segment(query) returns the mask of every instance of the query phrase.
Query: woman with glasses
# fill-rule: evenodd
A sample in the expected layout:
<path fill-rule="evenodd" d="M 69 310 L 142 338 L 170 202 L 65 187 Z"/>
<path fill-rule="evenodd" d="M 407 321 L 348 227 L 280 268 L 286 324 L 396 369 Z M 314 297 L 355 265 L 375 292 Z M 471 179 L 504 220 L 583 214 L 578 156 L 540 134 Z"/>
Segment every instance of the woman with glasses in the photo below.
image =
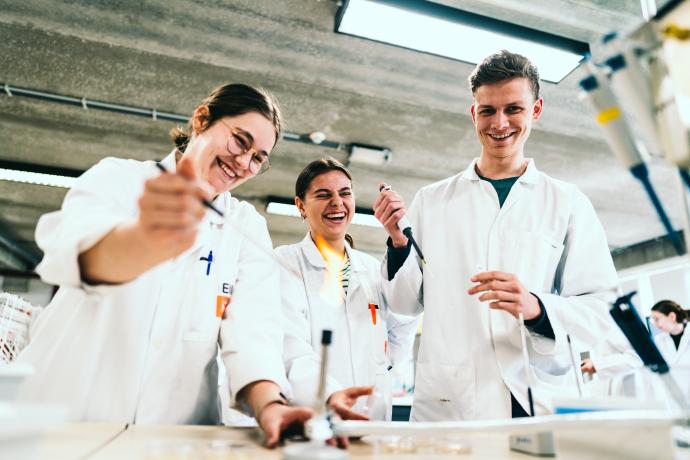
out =
<path fill-rule="evenodd" d="M 196 108 L 188 126 L 171 131 L 176 148 L 158 164 L 154 162 L 106 158 L 82 175 L 67 194 L 61 210 L 41 217 L 35 236 L 45 255 L 37 270 L 44 281 L 61 287 L 35 326 L 32 339 L 18 360 L 32 364 L 36 372 L 25 388 L 24 397 L 35 402 L 67 403 L 72 420 L 138 423 L 217 424 L 221 422 L 218 392 L 218 356 L 227 370 L 232 401 L 256 417 L 271 447 L 277 443 L 281 431 L 292 423 L 301 423 L 311 415 L 310 409 L 289 407 L 281 391 L 289 389 L 281 356 L 283 340 L 279 291 L 279 269 L 264 252 L 272 247 L 265 221 L 250 204 L 236 200 L 229 191 L 268 169 L 269 155 L 281 133 L 281 114 L 275 102 L 267 92 L 237 83 L 218 87 Z M 209 211 L 200 200 L 209 200 L 225 217 Z"/>
<path fill-rule="evenodd" d="M 355 196 L 349 171 L 335 159 L 328 158 L 312 162 L 304 168 L 297 179 L 295 189 L 295 203 L 308 228 L 305 238 L 299 243 L 277 248 L 276 252 L 302 274 L 301 284 L 287 273 L 281 274 L 283 305 L 286 322 L 286 333 L 284 355 L 288 375 L 297 403 L 308 405 L 314 404 L 320 364 L 320 335 L 322 329 L 333 329 L 326 391 L 329 406 L 345 419 L 391 419 L 391 368 L 410 356 L 417 325 L 416 318 L 394 315 L 389 311 L 382 285 L 379 262 L 372 257 L 353 248 L 353 242 L 347 231 L 355 213 Z M 368 394 L 374 390 L 372 397 L 356 401 L 358 397 Z"/>

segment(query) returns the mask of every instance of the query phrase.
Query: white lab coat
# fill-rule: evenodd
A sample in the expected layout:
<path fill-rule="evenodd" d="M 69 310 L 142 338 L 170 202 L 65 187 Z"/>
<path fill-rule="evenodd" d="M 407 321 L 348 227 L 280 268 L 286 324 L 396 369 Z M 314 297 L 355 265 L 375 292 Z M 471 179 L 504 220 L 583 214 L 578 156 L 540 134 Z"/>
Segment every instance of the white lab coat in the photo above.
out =
<path fill-rule="evenodd" d="M 81 280 L 77 257 L 118 225 L 136 216 L 138 209 L 137 202 L 146 179 L 160 173 L 152 162 L 107 158 L 86 172 L 68 193 L 61 210 L 43 216 L 38 223 L 36 238 L 45 255 L 37 270 L 44 281 L 61 287 L 35 326 L 31 341 L 18 360 L 34 365 L 36 374 L 23 389 L 23 398 L 35 402 L 58 402 L 68 404 L 72 420 L 180 424 L 217 424 L 220 420 L 216 354 L 220 353 L 229 374 L 229 391 L 233 396 L 248 383 L 259 380 L 272 380 L 288 390 L 282 359 L 282 332 L 278 270 L 270 259 L 214 213 L 207 212 L 193 246 L 182 254 L 151 269 L 130 282 L 117 285 L 88 285 Z M 213 201 L 233 221 L 270 250 L 271 245 L 265 222 L 251 205 L 239 201 L 226 192 Z M 218 308 L 224 297 L 231 297 L 224 320 Z M 162 161 L 169 171 L 175 170 L 174 154 Z M 211 250 L 214 256 L 211 264 L 200 258 L 207 258 Z"/>
<path fill-rule="evenodd" d="M 379 271 L 379 262 L 369 255 L 353 249 L 346 243 L 346 250 L 352 268 L 346 299 L 338 305 L 333 305 L 320 294 L 327 271 L 326 263 L 308 233 L 300 243 L 276 248 L 276 253 L 298 271 L 302 277 L 302 284 L 286 272 L 281 273 L 281 289 L 284 315 L 286 319 L 284 359 L 296 404 L 310 405 L 314 403 L 319 376 L 322 329 L 333 330 L 332 343 L 329 349 L 329 361 L 326 395 L 350 386 L 366 386 L 375 384 L 386 402 L 390 419 L 391 395 L 391 381 L 388 367 L 407 358 L 411 358 L 411 351 L 418 322 L 418 318 L 395 315 L 391 312 L 386 298 L 381 289 L 382 281 Z M 375 325 L 369 306 L 370 302 L 377 305 Z M 356 409 L 362 410 L 364 398 L 360 398 Z"/>
<path fill-rule="evenodd" d="M 498 270 L 515 274 L 526 288 L 542 300 L 556 337 L 555 341 L 533 333 L 528 334 L 528 350 L 536 413 L 548 413 L 551 396 L 578 395 L 566 338 L 568 332 L 581 349 L 592 349 L 614 324 L 607 311 L 608 304 L 616 299 L 618 281 L 603 230 L 588 199 L 573 185 L 553 179 L 538 171 L 531 159 L 524 173 L 513 186 L 501 209 L 493 186 L 477 176 L 474 160 L 464 172 L 421 189 L 414 198 L 408 212 L 414 233 L 429 265 L 422 275 L 417 257 L 409 256 L 390 284 L 392 295 L 389 301 L 394 312 L 411 315 L 426 311 L 417 366 L 412 418 L 418 421 L 511 418 L 510 392 L 527 409 L 527 389 L 518 321 L 505 311 L 494 310 L 467 293 L 472 275 L 487 270 Z M 386 272 L 385 259 L 381 269 Z"/>
<path fill-rule="evenodd" d="M 671 374 L 682 391 L 688 403 L 690 403 L 690 331 L 686 324 L 686 329 L 682 336 L 677 350 L 670 334 L 663 332 L 654 336 L 654 341 L 671 369 Z"/>

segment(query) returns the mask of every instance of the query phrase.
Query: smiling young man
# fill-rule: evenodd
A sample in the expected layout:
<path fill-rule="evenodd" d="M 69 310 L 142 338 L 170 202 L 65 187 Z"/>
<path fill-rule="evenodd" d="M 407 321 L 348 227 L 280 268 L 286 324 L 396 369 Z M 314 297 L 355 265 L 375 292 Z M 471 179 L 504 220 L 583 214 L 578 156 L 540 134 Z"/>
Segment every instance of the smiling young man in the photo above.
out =
<path fill-rule="evenodd" d="M 405 212 L 403 200 L 394 191 L 382 192 L 374 205 L 375 213 L 390 236 L 386 265 L 392 310 L 402 314 L 426 313 L 417 368 L 413 421 L 502 418 L 526 416 L 529 406 L 527 394 L 528 382 L 532 388 L 536 414 L 547 413 L 551 396 L 573 394 L 576 390 L 566 334 L 582 349 L 592 349 L 611 325 L 607 311 L 607 303 L 616 299 L 617 278 L 603 230 L 588 199 L 575 186 L 552 178 L 536 169 L 534 161 L 523 156 L 532 125 L 540 119 L 543 107 L 537 70 L 525 57 L 504 50 L 488 57 L 477 66 L 468 79 L 475 100 L 470 109 L 481 151 L 464 172 L 419 190 L 407 212 L 416 237 L 425 254 L 429 269 L 422 269 L 416 257 L 410 257 L 409 242 L 395 225 Z M 526 378 L 518 316 L 521 311 L 526 323 L 530 378 Z"/>

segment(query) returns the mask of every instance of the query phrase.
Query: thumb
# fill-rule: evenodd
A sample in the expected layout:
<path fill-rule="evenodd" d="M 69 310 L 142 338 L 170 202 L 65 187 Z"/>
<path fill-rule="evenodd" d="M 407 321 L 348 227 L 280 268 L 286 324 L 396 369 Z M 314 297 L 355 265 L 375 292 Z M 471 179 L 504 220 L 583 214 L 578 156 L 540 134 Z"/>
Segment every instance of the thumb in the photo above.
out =
<path fill-rule="evenodd" d="M 276 421 L 272 420 L 267 425 L 264 430 L 266 439 L 265 443 L 267 448 L 271 448 L 275 447 L 278 443 L 280 439 L 280 421 Z"/>
<path fill-rule="evenodd" d="M 367 386 L 353 387 L 349 388 L 347 392 L 349 397 L 355 397 L 372 394 L 374 388 L 373 384 L 372 386 Z"/>
<path fill-rule="evenodd" d="M 198 175 L 194 163 L 190 155 L 183 155 L 177 165 L 177 173 L 183 177 L 191 181 L 197 181 Z"/>

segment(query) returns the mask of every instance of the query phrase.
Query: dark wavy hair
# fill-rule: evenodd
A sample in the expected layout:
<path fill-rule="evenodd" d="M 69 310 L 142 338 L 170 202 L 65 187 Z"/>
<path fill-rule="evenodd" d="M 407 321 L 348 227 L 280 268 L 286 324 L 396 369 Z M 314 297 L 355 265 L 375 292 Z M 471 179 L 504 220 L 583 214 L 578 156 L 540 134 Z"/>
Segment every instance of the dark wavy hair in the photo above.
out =
<path fill-rule="evenodd" d="M 328 157 L 313 161 L 306 166 L 300 173 L 295 184 L 295 196 L 305 201 L 306 193 L 313 180 L 317 177 L 331 171 L 337 171 L 343 173 L 352 182 L 352 177 L 347 168 L 337 160 L 331 157 Z M 352 248 L 354 248 L 354 242 L 352 236 L 346 233 L 345 239 Z"/>

